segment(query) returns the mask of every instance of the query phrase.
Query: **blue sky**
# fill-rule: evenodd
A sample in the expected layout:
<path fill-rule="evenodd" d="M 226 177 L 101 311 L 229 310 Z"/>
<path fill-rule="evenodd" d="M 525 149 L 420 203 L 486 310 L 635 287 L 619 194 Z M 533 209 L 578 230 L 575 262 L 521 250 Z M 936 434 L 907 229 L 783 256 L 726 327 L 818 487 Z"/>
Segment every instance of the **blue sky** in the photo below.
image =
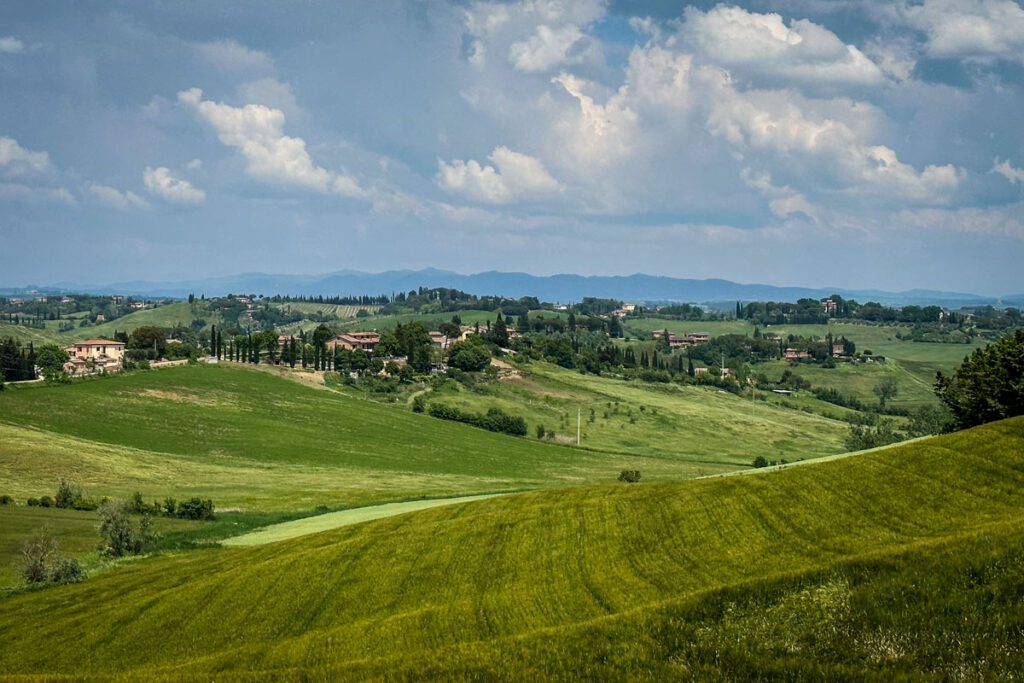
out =
<path fill-rule="evenodd" d="M 634 272 L 779 284 L 897 289 L 919 287 L 1001 294 L 1024 292 L 1024 9 L 1015 0 L 935 0 L 883 3 L 866 0 L 753 1 L 741 4 L 581 0 L 501 2 L 13 2 L 0 4 L 0 285 L 181 278 L 255 271 L 293 273 L 438 267 L 464 272 L 518 270 L 536 273 L 628 274 Z"/>

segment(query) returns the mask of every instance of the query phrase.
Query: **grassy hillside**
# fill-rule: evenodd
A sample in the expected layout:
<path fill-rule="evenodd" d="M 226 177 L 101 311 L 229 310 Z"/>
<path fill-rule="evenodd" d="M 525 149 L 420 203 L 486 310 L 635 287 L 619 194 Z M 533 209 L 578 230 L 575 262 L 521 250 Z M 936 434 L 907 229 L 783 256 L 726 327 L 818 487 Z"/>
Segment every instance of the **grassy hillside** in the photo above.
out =
<path fill-rule="evenodd" d="M 464 325 L 473 325 L 478 322 L 483 326 L 488 320 L 493 321 L 496 315 L 494 311 L 466 310 L 461 310 L 454 312 L 412 313 L 371 316 L 350 321 L 341 325 L 345 329 L 357 331 L 366 330 L 381 330 L 393 328 L 398 324 L 406 324 L 414 321 L 422 323 L 429 328 L 434 329 L 441 323 L 451 321 L 453 316 L 458 315 Z"/>
<path fill-rule="evenodd" d="M 815 325 L 781 325 L 761 328 L 766 333 L 824 338 L 829 332 L 835 337 L 845 336 L 856 344 L 858 351 L 868 350 L 887 359 L 886 366 L 865 365 L 849 366 L 841 363 L 835 370 L 825 370 L 814 364 L 801 364 L 792 368 L 793 372 L 811 381 L 815 386 L 832 387 L 843 393 L 873 403 L 877 401 L 871 389 L 884 377 L 892 377 L 897 383 L 899 394 L 890 403 L 895 406 L 911 409 L 938 402 L 931 387 L 937 371 L 950 374 L 968 354 L 988 343 L 980 341 L 973 344 L 929 343 L 899 340 L 895 334 L 911 330 L 909 325 L 872 325 L 860 323 L 834 321 L 827 324 Z M 644 318 L 627 321 L 627 328 L 648 335 L 666 328 L 675 333 L 704 331 L 714 336 L 725 334 L 752 335 L 754 326 L 746 321 L 693 322 Z M 755 372 L 762 372 L 776 378 L 790 364 L 780 362 L 754 365 Z"/>
<path fill-rule="evenodd" d="M 262 671 L 271 678 L 378 679 L 462 676 L 505 679 L 586 678 L 802 678 L 825 680 L 877 678 L 993 679 L 1021 671 L 1024 618 L 1018 599 L 1024 589 L 1024 419 L 1014 419 L 953 435 L 807 466 L 745 476 L 645 485 L 613 485 L 524 494 L 429 510 L 254 548 L 210 550 L 134 562 L 80 584 L 8 598 L 0 612 L 0 671 L 12 674 L 132 674 L 140 678 L 176 678 Z"/>
<path fill-rule="evenodd" d="M 112 335 L 116 331 L 130 332 L 140 326 L 154 326 L 167 328 L 179 325 L 189 327 L 195 319 L 201 318 L 216 325 L 217 321 L 204 302 L 198 301 L 191 305 L 183 301 L 153 308 L 140 310 L 126 315 L 112 321 L 84 328 L 79 328 L 66 334 L 75 339 L 90 337 L 99 337 Z"/>
<path fill-rule="evenodd" d="M 198 301 L 193 305 L 183 302 L 174 303 L 151 309 L 143 309 L 123 316 L 112 321 L 84 327 L 76 327 L 66 332 L 58 332 L 57 327 L 61 321 L 47 321 L 47 329 L 38 329 L 4 323 L 0 323 L 0 338 L 11 336 L 24 343 L 31 341 L 37 345 L 50 343 L 64 345 L 82 339 L 112 336 L 115 331 L 130 332 L 138 327 L 150 325 L 166 328 L 178 325 L 189 327 L 195 319 L 203 319 L 210 323 L 218 324 L 217 315 L 207 309 L 205 302 Z"/>
<path fill-rule="evenodd" d="M 5 322 L 0 322 L 0 339 L 11 337 L 23 344 L 33 343 L 36 346 L 47 344 L 52 344 L 65 345 L 69 342 L 65 336 L 53 330 L 47 329 L 39 329 L 20 325 L 16 325 Z"/>
<path fill-rule="evenodd" d="M 217 366 L 194 366 L 115 376 L 58 387 L 34 387 L 0 393 L 0 491 L 21 498 L 49 491 L 61 476 L 73 477 L 95 496 L 128 494 L 137 489 L 147 496 L 208 495 L 220 506 L 268 509 L 310 509 L 319 503 L 334 507 L 401 498 L 465 494 L 584 482 L 613 481 L 622 468 L 640 468 L 648 478 L 679 478 L 715 470 L 670 459 L 596 453 L 505 436 L 310 387 L 247 368 L 224 364 Z"/>
<path fill-rule="evenodd" d="M 380 306 L 370 305 L 362 306 L 307 302 L 286 302 L 279 304 L 274 304 L 275 307 L 285 311 L 293 312 L 297 311 L 306 314 L 312 314 L 333 316 L 339 319 L 355 318 L 358 312 L 364 309 L 371 314 L 379 310 Z"/>
<path fill-rule="evenodd" d="M 747 465 L 759 454 L 771 459 L 793 460 L 843 452 L 848 424 L 797 410 L 759 403 L 753 407 L 750 401 L 712 387 L 647 384 L 582 374 L 547 363 L 524 364 L 522 375 L 479 386 L 476 390 L 456 390 L 451 386 L 426 395 L 425 399 L 479 411 L 494 406 L 526 418 L 532 435 L 538 424 L 575 443 L 578 408 L 582 411 L 581 444 L 589 449 L 687 460 L 697 463 Z"/>

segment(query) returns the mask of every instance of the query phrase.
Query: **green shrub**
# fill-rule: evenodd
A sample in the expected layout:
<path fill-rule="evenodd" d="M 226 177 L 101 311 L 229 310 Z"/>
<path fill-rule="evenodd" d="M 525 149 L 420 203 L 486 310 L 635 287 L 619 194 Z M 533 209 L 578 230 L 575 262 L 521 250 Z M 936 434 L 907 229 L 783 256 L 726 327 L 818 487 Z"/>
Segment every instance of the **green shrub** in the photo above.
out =
<path fill-rule="evenodd" d="M 760 455 L 753 459 L 752 466 L 755 468 L 763 468 L 769 466 L 768 460 L 764 456 L 760 456 Z"/>
<path fill-rule="evenodd" d="M 211 499 L 204 500 L 197 497 L 194 497 L 188 500 L 179 502 L 177 508 L 177 517 L 185 519 L 200 520 L 210 520 L 214 519 L 214 505 Z"/>
<path fill-rule="evenodd" d="M 80 511 L 93 511 L 98 509 L 100 505 L 100 502 L 94 499 L 82 497 L 76 500 L 72 506 L 72 509 Z"/>
<path fill-rule="evenodd" d="M 425 412 L 426 406 L 425 399 L 421 396 L 416 396 L 413 401 L 412 406 L 412 411 L 415 413 L 421 413 Z"/>
<path fill-rule="evenodd" d="M 429 413 L 432 417 L 460 422 L 491 431 L 517 436 L 525 436 L 527 432 L 527 426 L 524 418 L 510 415 L 496 407 L 492 407 L 486 414 L 471 413 L 445 404 L 435 403 L 430 406 Z"/>
<path fill-rule="evenodd" d="M 14 503 L 14 499 L 12 496 L 5 494 L 0 495 L 0 505 L 9 505 Z"/>
<path fill-rule="evenodd" d="M 75 558 L 59 558 L 54 562 L 49 574 L 49 582 L 60 585 L 75 583 L 83 581 L 86 577 L 85 573 L 80 564 Z"/>
<path fill-rule="evenodd" d="M 59 508 L 73 508 L 78 500 L 82 499 L 83 493 L 81 487 L 73 484 L 62 478 L 60 479 L 55 499 L 55 506 Z"/>
<path fill-rule="evenodd" d="M 27 505 L 30 507 L 37 507 L 41 504 L 38 498 L 31 497 L 27 499 Z"/>
<path fill-rule="evenodd" d="M 40 497 L 38 506 L 47 508 L 54 507 L 54 499 L 47 495 Z"/>
<path fill-rule="evenodd" d="M 618 479 L 618 481 L 628 483 L 635 483 L 639 481 L 641 477 L 641 474 L 639 470 L 631 470 L 625 469 L 620 472 Z"/>
<path fill-rule="evenodd" d="M 151 516 L 146 515 L 141 518 L 137 525 L 133 524 L 130 515 L 131 505 L 120 501 L 107 501 L 100 508 L 101 523 L 99 528 L 101 539 L 100 550 L 106 555 L 114 557 L 136 554 L 141 554 L 158 539 L 153 529 Z"/>

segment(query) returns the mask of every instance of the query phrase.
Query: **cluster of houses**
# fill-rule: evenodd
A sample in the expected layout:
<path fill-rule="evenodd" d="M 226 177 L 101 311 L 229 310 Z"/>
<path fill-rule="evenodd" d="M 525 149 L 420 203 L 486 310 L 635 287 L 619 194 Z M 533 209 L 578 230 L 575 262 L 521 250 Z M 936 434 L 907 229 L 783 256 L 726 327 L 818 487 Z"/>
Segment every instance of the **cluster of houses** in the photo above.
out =
<path fill-rule="evenodd" d="M 333 351 L 338 348 L 349 350 L 354 350 L 358 349 L 371 354 L 381 339 L 380 333 L 373 331 L 358 331 L 356 332 L 345 332 L 334 337 L 327 342 L 327 348 Z M 460 334 L 455 337 L 449 337 L 438 331 L 430 331 L 429 334 L 433 347 L 445 349 L 455 342 L 464 340 L 470 335 L 476 332 L 475 326 L 460 326 Z M 288 335 L 282 335 L 278 337 L 278 342 L 282 347 L 293 338 Z"/>
<path fill-rule="evenodd" d="M 615 310 L 610 313 L 610 316 L 621 318 L 635 312 L 636 308 L 636 304 L 627 303 L 620 308 Z"/>
<path fill-rule="evenodd" d="M 796 362 L 807 360 L 811 358 L 811 354 L 805 350 L 789 347 L 784 350 L 783 359 Z M 840 343 L 834 343 L 831 350 L 833 358 L 843 358 L 847 356 L 844 344 Z"/>
<path fill-rule="evenodd" d="M 669 345 L 672 349 L 689 347 L 709 341 L 710 335 L 704 332 L 698 332 L 694 333 L 688 333 L 682 336 L 672 333 L 668 333 L 668 337 Z M 654 340 L 661 337 L 666 333 L 663 331 L 658 331 L 653 334 Z"/>

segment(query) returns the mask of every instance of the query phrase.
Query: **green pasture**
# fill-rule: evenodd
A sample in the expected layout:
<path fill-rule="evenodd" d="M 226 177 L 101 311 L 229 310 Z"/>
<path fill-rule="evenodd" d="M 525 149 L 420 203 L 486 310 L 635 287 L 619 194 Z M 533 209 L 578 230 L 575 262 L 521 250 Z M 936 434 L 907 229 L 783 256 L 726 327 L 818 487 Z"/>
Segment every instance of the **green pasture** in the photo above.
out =
<path fill-rule="evenodd" d="M 67 345 L 75 341 L 93 338 L 111 337 L 116 331 L 129 333 L 138 327 L 145 326 L 156 326 L 164 328 L 179 326 L 189 327 L 195 319 L 204 319 L 209 324 L 219 324 L 219 315 L 209 310 L 206 302 L 198 301 L 191 305 L 186 302 L 178 302 L 151 309 L 144 309 L 127 314 L 112 321 L 84 327 L 76 327 L 66 332 L 58 332 L 57 328 L 61 321 L 45 321 L 47 326 L 44 330 L 6 323 L 0 323 L 0 338 L 11 336 L 23 343 Z"/>
<path fill-rule="evenodd" d="M 65 336 L 54 329 L 39 329 L 0 321 L 0 339 L 12 338 L 24 345 L 31 343 L 38 347 L 47 344 L 67 345 L 69 341 Z"/>
<path fill-rule="evenodd" d="M 793 460 L 843 452 L 848 423 L 776 405 L 751 404 L 750 400 L 710 387 L 632 382 L 583 374 L 546 363 L 521 364 L 522 375 L 480 385 L 474 391 L 451 386 L 423 395 L 428 402 L 437 401 L 480 412 L 495 407 L 525 418 L 532 438 L 538 425 L 555 434 L 555 441 L 576 443 L 578 409 L 581 420 L 581 445 L 589 449 L 691 462 L 704 475 L 726 468 L 747 465 L 757 456 Z"/>
<path fill-rule="evenodd" d="M 25 506 L 25 499 L 16 499 L 16 504 L 0 505 L 0 589 L 18 583 L 21 558 L 21 544 L 38 530 L 44 529 L 57 540 L 60 553 L 65 556 L 77 558 L 89 566 L 95 566 L 98 556 L 97 547 L 99 543 L 98 526 L 100 516 L 95 512 Z M 201 523 L 175 519 L 157 518 L 153 528 L 159 533 L 190 531 Z M 53 496 L 56 490 L 56 481 L 53 486 L 45 490 L 38 491 L 34 497 L 45 495 Z"/>
<path fill-rule="evenodd" d="M 215 366 L 190 366 L 112 376 L 60 386 L 35 386 L 0 392 L 0 490 L 19 496 L 37 495 L 63 476 L 77 480 L 92 495 L 128 495 L 137 489 L 148 497 L 201 495 L 212 498 L 218 506 L 268 510 L 310 509 L 321 504 L 332 508 L 426 496 L 450 496 L 566 484 L 613 481 L 623 468 L 641 469 L 650 478 L 694 477 L 705 470 L 677 460 L 630 454 L 600 453 L 506 436 L 305 385 L 232 363 Z"/>
<path fill-rule="evenodd" d="M 405 313 L 373 316 L 355 319 L 341 324 L 341 328 L 352 331 L 363 331 L 392 329 L 399 324 L 407 324 L 411 322 L 418 322 L 430 329 L 436 329 L 441 323 L 450 322 L 453 316 L 458 315 L 461 319 L 463 325 L 473 325 L 477 323 L 484 327 L 488 321 L 494 322 L 497 313 L 493 311 L 486 311 L 469 309 L 447 312 Z M 551 317 L 555 317 L 555 313 L 550 313 Z"/>
<path fill-rule="evenodd" d="M 251 548 L 204 550 L 131 562 L 80 584 L 7 597 L 0 612 L 0 672 L 10 675 L 236 680 L 248 674 L 267 679 L 650 679 L 911 680 L 1001 680 L 1018 674 L 1024 661 L 1019 639 L 1024 623 L 1019 600 L 1024 580 L 1024 417 L 952 435 L 820 463 L 745 476 L 633 485 L 618 484 L 539 491 L 426 510 Z"/>
<path fill-rule="evenodd" d="M 697 321 L 675 320 L 656 318 L 637 318 L 627 317 L 622 319 L 622 325 L 630 337 L 642 339 L 651 339 L 653 334 L 668 329 L 670 333 L 681 335 L 692 333 L 706 333 L 712 336 L 718 336 L 728 334 L 751 334 L 754 327 L 745 321 L 740 320 L 712 321 Z"/>
<path fill-rule="evenodd" d="M 150 309 L 144 309 L 130 313 L 115 320 L 83 328 L 77 328 L 72 332 L 64 333 L 72 339 L 94 338 L 112 335 L 116 331 L 130 332 L 138 327 L 153 326 L 168 328 L 179 326 L 189 327 L 195 319 L 204 319 L 209 324 L 219 324 L 219 316 L 209 310 L 207 302 L 197 300 L 193 305 L 184 301 L 169 304 Z"/>

